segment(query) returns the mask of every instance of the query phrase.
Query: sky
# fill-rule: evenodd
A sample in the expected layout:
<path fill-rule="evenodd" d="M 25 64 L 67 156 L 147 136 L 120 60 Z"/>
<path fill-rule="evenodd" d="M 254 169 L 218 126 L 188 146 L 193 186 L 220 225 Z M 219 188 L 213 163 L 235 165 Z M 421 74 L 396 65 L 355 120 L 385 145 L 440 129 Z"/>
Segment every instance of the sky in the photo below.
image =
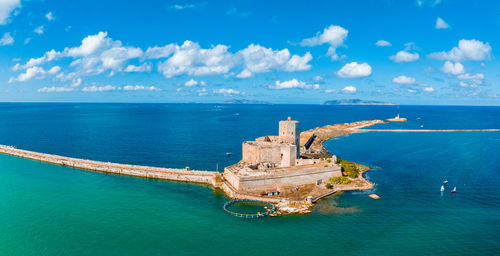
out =
<path fill-rule="evenodd" d="M 500 1 L 428 0 L 413 0 L 261 1 L 126 1 L 94 0 L 78 1 L 31 0 L 0 0 L 0 102 L 127 102 L 218 103 L 233 99 L 259 100 L 277 104 L 318 104 L 328 100 L 347 99 L 373 100 L 398 104 L 433 105 L 500 105 L 500 65 L 495 52 L 500 48 Z"/>

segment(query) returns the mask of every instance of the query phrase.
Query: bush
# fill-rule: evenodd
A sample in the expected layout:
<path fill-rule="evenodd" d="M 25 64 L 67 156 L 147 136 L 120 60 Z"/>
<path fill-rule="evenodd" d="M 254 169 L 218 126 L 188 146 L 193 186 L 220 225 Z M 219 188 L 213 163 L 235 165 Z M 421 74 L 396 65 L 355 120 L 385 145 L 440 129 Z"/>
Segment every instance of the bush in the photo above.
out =
<path fill-rule="evenodd" d="M 331 163 L 331 158 L 327 159 L 327 162 L 330 163 Z"/>
<path fill-rule="evenodd" d="M 341 165 L 342 170 L 345 174 L 351 178 L 357 178 L 359 174 L 359 170 L 356 165 L 355 163 L 343 160 L 341 160 L 339 164 Z"/>
<path fill-rule="evenodd" d="M 333 185 L 331 183 L 327 183 L 326 186 L 327 189 L 332 189 L 333 187 Z"/>
<path fill-rule="evenodd" d="M 336 184 L 350 184 L 351 182 L 351 180 L 350 179 L 346 177 L 341 176 L 339 177 L 333 177 L 329 179 L 330 182 Z"/>
<path fill-rule="evenodd" d="M 351 178 L 357 178 L 359 174 L 359 171 L 356 169 L 352 170 L 350 170 L 346 171 L 347 176 Z"/>

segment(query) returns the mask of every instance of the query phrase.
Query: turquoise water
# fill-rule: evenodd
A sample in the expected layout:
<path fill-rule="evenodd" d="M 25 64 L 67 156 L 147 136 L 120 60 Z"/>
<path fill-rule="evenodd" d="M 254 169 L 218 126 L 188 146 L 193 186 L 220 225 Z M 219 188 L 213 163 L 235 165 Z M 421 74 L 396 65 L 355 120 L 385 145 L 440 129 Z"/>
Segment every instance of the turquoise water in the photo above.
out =
<path fill-rule="evenodd" d="M 327 141 L 326 147 L 343 158 L 378 167 L 365 175 L 377 185 L 370 191 L 347 192 L 321 201 L 310 215 L 248 220 L 236 218 L 224 213 L 222 207 L 227 200 L 223 194 L 206 186 L 103 174 L 62 167 L 0 154 L 0 255 L 305 255 L 319 254 L 366 255 L 495 255 L 500 249 L 500 198 L 498 194 L 500 186 L 500 132 L 478 132 L 474 133 L 362 133 Z M 236 162 L 241 156 L 241 141 L 277 132 L 277 121 L 290 115 L 301 122 L 302 130 L 325 124 L 395 116 L 396 107 L 348 107 L 295 105 L 261 106 L 175 104 L 0 104 L 0 143 L 46 152 L 101 160 L 178 167 L 187 165 L 200 169 L 212 169 Z M 463 128 L 500 128 L 500 107 L 448 107 L 402 106 L 398 112 L 411 120 L 407 123 L 381 125 L 377 128 L 417 128 L 424 124 L 426 129 Z M 450 180 L 443 194 L 438 191 L 444 179 Z M 371 192 L 383 198 L 375 201 L 368 197 Z M 452 186 L 457 186 L 458 194 L 449 193 Z M 228 158 L 225 152 L 234 152 Z"/>

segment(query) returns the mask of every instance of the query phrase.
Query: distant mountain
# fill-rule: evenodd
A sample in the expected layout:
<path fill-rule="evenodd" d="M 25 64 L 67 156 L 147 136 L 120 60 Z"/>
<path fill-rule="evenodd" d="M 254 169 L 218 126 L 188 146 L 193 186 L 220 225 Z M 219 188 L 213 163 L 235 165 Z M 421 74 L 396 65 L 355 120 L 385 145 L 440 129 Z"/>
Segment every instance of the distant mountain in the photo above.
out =
<path fill-rule="evenodd" d="M 367 100 L 353 99 L 343 99 L 341 100 L 332 100 L 323 102 L 321 105 L 394 105 L 396 104 L 383 102 Z"/>
<path fill-rule="evenodd" d="M 253 100 L 241 99 L 231 99 L 226 101 L 223 103 L 230 104 L 256 104 L 271 105 L 271 103 L 266 101 Z"/>

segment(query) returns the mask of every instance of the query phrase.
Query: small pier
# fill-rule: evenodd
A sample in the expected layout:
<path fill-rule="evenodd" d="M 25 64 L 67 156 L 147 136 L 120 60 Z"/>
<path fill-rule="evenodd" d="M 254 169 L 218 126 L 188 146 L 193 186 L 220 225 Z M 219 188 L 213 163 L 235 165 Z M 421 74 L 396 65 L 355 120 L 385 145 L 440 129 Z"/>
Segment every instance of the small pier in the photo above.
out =
<path fill-rule="evenodd" d="M 311 201 L 313 203 L 314 203 L 331 195 L 335 194 L 337 191 L 338 193 L 337 189 L 334 189 L 330 191 L 320 195 L 316 197 L 313 197 Z"/>

